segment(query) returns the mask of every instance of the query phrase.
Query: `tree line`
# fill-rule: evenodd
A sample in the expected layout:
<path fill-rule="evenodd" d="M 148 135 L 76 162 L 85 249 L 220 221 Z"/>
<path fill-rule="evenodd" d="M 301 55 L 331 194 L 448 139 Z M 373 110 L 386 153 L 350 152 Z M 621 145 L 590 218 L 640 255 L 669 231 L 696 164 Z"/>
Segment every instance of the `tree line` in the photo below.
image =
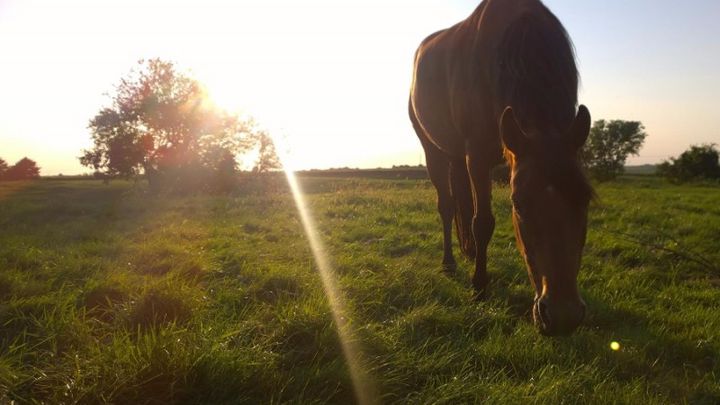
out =
<path fill-rule="evenodd" d="M 625 162 L 629 155 L 637 155 L 647 135 L 641 122 L 615 120 L 611 121 L 599 120 L 593 124 L 586 144 L 581 153 L 582 160 L 591 177 L 598 181 L 612 180 L 624 172 Z M 715 181 L 720 180 L 720 154 L 715 144 L 693 145 L 679 156 L 671 158 L 657 165 L 657 175 L 675 183 L 680 183 L 692 181 Z"/>
<path fill-rule="evenodd" d="M 8 165 L 6 161 L 0 158 L 0 181 L 11 181 L 35 179 L 40 177 L 40 169 L 37 165 L 36 162 L 26 157 L 24 157 L 11 166 Z"/>
<path fill-rule="evenodd" d="M 658 175 L 662 176 L 673 182 L 679 183 L 696 180 L 706 180 L 715 181 L 720 180 L 720 153 L 715 144 L 702 144 L 700 145 L 693 145 L 678 157 L 661 163 L 658 167 Z"/>
<path fill-rule="evenodd" d="M 612 121 L 600 120 L 594 122 L 586 143 L 581 152 L 581 158 L 589 174 L 597 181 L 613 180 L 619 175 L 623 173 L 626 160 L 629 155 L 637 155 L 647 135 L 641 122 L 635 121 L 611 120 Z M 677 158 L 672 158 L 657 165 L 657 175 L 677 183 L 708 180 L 715 181 L 720 180 L 720 154 L 715 144 L 704 144 L 700 145 L 692 145 Z"/>

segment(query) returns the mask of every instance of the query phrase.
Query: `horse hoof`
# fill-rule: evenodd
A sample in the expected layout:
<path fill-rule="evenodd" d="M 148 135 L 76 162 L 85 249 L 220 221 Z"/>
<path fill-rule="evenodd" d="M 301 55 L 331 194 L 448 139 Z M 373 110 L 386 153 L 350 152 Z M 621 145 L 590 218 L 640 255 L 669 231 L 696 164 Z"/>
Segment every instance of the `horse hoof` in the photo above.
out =
<path fill-rule="evenodd" d="M 487 300 L 488 296 L 488 292 L 489 278 L 485 278 L 484 282 L 475 284 L 475 282 L 473 286 L 473 299 L 475 302 L 479 302 Z"/>
<path fill-rule="evenodd" d="M 473 297 L 475 301 L 482 301 L 486 300 L 488 295 L 487 292 L 489 288 L 490 278 L 488 274 L 486 273 L 477 274 L 477 271 L 473 278 L 472 284 L 473 284 L 474 293 Z"/>
<path fill-rule="evenodd" d="M 472 301 L 475 302 L 483 302 L 487 300 L 488 296 L 487 291 L 484 289 L 480 291 L 474 291 L 472 297 Z"/>

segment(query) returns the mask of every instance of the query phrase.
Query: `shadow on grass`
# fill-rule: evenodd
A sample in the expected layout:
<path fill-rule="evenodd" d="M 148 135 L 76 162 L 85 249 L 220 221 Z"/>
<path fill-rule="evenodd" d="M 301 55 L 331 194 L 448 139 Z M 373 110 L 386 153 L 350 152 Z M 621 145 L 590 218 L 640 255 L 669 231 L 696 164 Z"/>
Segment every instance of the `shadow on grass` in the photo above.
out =
<path fill-rule="evenodd" d="M 590 290 L 582 292 L 588 307 L 588 315 L 577 332 L 569 337 L 545 338 L 568 353 L 584 364 L 590 364 L 599 358 L 605 359 L 596 363 L 598 370 L 620 381 L 631 382 L 644 375 L 654 391 L 676 398 L 686 395 L 688 386 L 694 386 L 693 397 L 687 399 L 694 403 L 719 403 L 720 391 L 713 381 L 713 375 L 717 375 L 720 364 L 714 345 L 710 342 L 688 339 L 682 330 L 674 330 L 672 325 L 664 321 L 662 314 L 652 313 L 647 314 L 618 307 L 611 302 Z M 522 319 L 532 326 L 531 308 L 533 301 L 531 289 L 515 280 L 513 266 L 504 265 L 500 270 L 490 271 L 491 280 L 488 297 L 489 304 L 506 308 L 511 316 Z M 448 278 L 471 290 L 472 263 L 461 263 L 455 272 L 445 273 Z M 621 341 L 621 351 L 613 352 L 609 346 L 611 341 Z M 559 358 L 568 358 L 565 354 Z"/>
<path fill-rule="evenodd" d="M 693 386 L 693 396 L 686 399 L 693 403 L 720 403 L 720 390 L 712 376 L 717 375 L 720 364 L 714 348 L 708 342 L 688 340 L 679 336 L 680 330 L 673 330 L 661 320 L 655 320 L 650 317 L 631 310 L 616 308 L 609 302 L 588 293 L 585 298 L 588 305 L 588 314 L 581 329 L 592 334 L 595 342 L 599 342 L 601 346 L 609 346 L 610 341 L 620 342 L 620 348 L 609 361 L 597 363 L 599 367 L 614 375 L 616 379 L 629 381 L 642 375 L 654 384 L 654 389 L 676 398 L 685 396 L 689 386 Z M 589 361 L 598 352 L 588 348 L 586 355 Z"/>

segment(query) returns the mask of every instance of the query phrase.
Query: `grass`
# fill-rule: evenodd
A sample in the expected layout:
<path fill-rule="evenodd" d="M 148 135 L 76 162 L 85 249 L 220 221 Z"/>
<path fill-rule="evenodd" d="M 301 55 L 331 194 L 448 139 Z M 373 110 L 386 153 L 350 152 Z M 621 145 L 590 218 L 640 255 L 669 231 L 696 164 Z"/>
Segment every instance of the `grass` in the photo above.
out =
<path fill-rule="evenodd" d="M 107 185 L 92 181 L 40 181 L 32 183 L 0 183 L 0 403 L 346 403 L 354 401 L 353 388 L 332 317 L 291 197 L 278 181 L 226 196 L 150 196 L 142 186 L 117 181 Z M 571 337 L 549 338 L 538 335 L 531 322 L 532 291 L 514 243 L 507 187 L 495 187 L 493 204 L 498 223 L 489 253 L 492 282 L 487 302 L 471 301 L 470 262 L 460 261 L 458 273 L 449 277 L 441 272 L 441 238 L 433 188 L 423 180 L 310 179 L 301 181 L 335 271 L 360 354 L 356 361 L 373 380 L 382 403 L 685 403 L 712 404 L 720 402 L 720 245 L 720 188 L 672 185 L 650 177 L 628 178 L 599 186 L 600 203 L 592 207 L 587 246 L 579 283 L 590 312 L 583 326 Z M 620 351 L 611 351 L 610 341 L 619 341 Z"/>

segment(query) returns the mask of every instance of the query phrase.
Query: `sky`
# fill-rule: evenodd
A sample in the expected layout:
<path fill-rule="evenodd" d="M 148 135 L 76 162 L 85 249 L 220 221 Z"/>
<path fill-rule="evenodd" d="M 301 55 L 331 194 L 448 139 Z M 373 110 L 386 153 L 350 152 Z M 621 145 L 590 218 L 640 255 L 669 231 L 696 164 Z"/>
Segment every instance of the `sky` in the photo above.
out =
<path fill-rule="evenodd" d="M 252 0 L 226 1 L 72 0 L 68 1 L 0 0 L 0 156 L 11 164 L 25 156 L 37 161 L 44 175 L 89 173 L 76 159 L 91 143 L 87 122 L 103 107 L 109 105 L 114 86 L 143 58 L 159 57 L 171 61 L 207 86 L 213 99 L 224 108 L 254 116 L 258 123 L 284 142 L 285 153 L 297 169 L 340 167 L 372 168 L 424 162 L 421 148 L 407 117 L 407 101 L 414 52 L 421 39 L 468 16 L 478 4 L 468 0 Z M 639 157 L 630 158 L 628 164 L 655 163 L 679 154 L 692 144 L 720 142 L 720 130 L 715 123 L 720 114 L 720 1 L 614 0 L 601 1 L 545 0 L 545 4 L 560 18 L 575 44 L 581 78 L 579 101 L 588 106 L 594 119 L 641 120 L 649 134 Z"/>

